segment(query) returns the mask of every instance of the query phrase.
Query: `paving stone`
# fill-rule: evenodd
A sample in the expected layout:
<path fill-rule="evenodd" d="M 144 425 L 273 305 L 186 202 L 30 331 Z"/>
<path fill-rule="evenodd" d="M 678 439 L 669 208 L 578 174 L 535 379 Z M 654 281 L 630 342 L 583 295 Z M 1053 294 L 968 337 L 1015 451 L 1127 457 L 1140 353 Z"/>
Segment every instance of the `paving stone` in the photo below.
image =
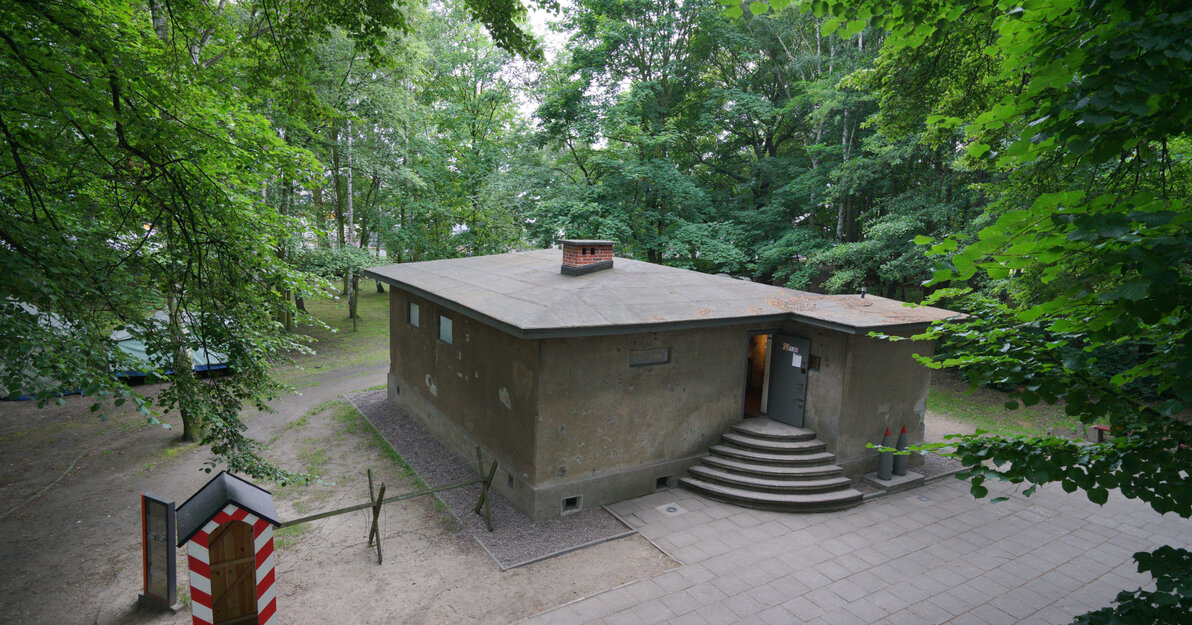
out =
<path fill-rule="evenodd" d="M 638 617 L 632 609 L 626 609 L 606 616 L 601 620 L 607 625 L 637 625 L 638 621 Z"/>
<path fill-rule="evenodd" d="M 803 621 L 790 613 L 785 607 L 778 605 L 767 609 L 755 615 L 761 622 L 767 625 L 787 625 Z"/>
<path fill-rule="evenodd" d="M 801 596 L 812 589 L 797 579 L 794 574 L 791 574 L 780 578 L 770 583 L 769 586 L 784 597 L 784 600 Z"/>
<path fill-rule="evenodd" d="M 771 585 L 766 585 L 749 590 L 746 594 L 750 597 L 762 608 L 768 608 L 780 604 L 786 600 L 787 596 Z"/>
<path fill-rule="evenodd" d="M 705 606 L 717 603 L 729 597 L 711 582 L 705 582 L 705 583 L 694 586 L 686 591 L 693 600 L 701 606 Z"/>
<path fill-rule="evenodd" d="M 824 611 L 822 607 L 815 603 L 805 596 L 800 596 L 789 599 L 781 604 L 786 610 L 794 615 L 798 618 L 805 621 L 814 619 L 821 615 Z"/>
<path fill-rule="evenodd" d="M 726 575 L 710 582 L 730 597 L 752 589 L 753 585 L 736 575 Z"/>
<path fill-rule="evenodd" d="M 847 601 L 834 592 L 825 587 L 811 591 L 804 596 L 825 611 L 831 611 L 841 607 L 847 603 Z"/>
<path fill-rule="evenodd" d="M 990 625 L 978 616 L 971 613 L 971 612 L 959 615 L 947 622 L 947 625 Z"/>
<path fill-rule="evenodd" d="M 674 570 L 654 577 L 653 580 L 665 593 L 669 594 L 684 590 L 692 585 L 692 582 L 685 577 L 678 570 Z"/>
<path fill-rule="evenodd" d="M 714 603 L 700 608 L 691 614 L 697 614 L 710 623 L 717 625 L 732 623 L 738 619 L 738 615 L 733 612 L 727 607 L 720 603 Z"/>
<path fill-rule="evenodd" d="M 842 566 L 834 560 L 827 560 L 814 566 L 815 570 L 833 581 L 837 581 L 848 577 L 852 572 Z"/>
<path fill-rule="evenodd" d="M 721 602 L 721 603 L 739 617 L 753 614 L 768 606 L 760 606 L 755 599 L 747 593 L 742 593 L 731 597 Z"/>
<path fill-rule="evenodd" d="M 637 619 L 638 625 L 656 625 L 672 618 L 677 615 L 667 606 L 659 600 L 653 600 L 638 605 L 633 610 L 634 615 Z"/>
<path fill-rule="evenodd" d="M 701 607 L 701 604 L 696 601 L 688 592 L 684 591 L 678 593 L 670 594 L 661 598 L 660 601 L 665 605 L 676 615 L 682 615 Z"/>
<path fill-rule="evenodd" d="M 1017 618 L 993 606 L 992 604 L 987 603 L 971 609 L 971 613 L 981 618 L 990 625 L 1013 625 L 1019 622 Z"/>
<path fill-rule="evenodd" d="M 853 602 L 845 606 L 845 610 L 854 615 L 863 622 L 870 623 L 880 623 L 888 614 L 888 612 L 867 599 Z"/>
<path fill-rule="evenodd" d="M 826 588 L 830 590 L 838 595 L 847 602 L 851 603 L 859 600 L 870 593 L 867 589 L 849 579 L 844 579 L 829 584 Z"/>
<path fill-rule="evenodd" d="M 900 597 L 889 590 L 887 589 L 867 595 L 866 600 L 872 603 L 886 612 L 891 613 L 897 612 L 909 606 L 909 602 Z"/>
<path fill-rule="evenodd" d="M 811 589 L 815 589 L 832 582 L 832 580 L 826 576 L 812 568 L 805 568 L 793 572 L 790 576 Z"/>
<path fill-rule="evenodd" d="M 691 612 L 677 617 L 669 621 L 668 620 L 668 625 L 711 625 L 703 616 L 695 612 Z"/>
<path fill-rule="evenodd" d="M 612 509 L 688 565 L 627 587 L 605 592 L 525 621 L 525 625 L 566 625 L 574 623 L 712 625 L 797 623 L 805 621 L 822 625 L 900 625 L 1056 623 L 1111 603 L 1118 590 L 1145 584 L 1150 578 L 1135 573 L 1131 554 L 1166 543 L 1192 547 L 1192 521 L 1157 516 L 1145 506 L 1114 495 L 1104 509 L 1056 488 L 1044 488 L 1040 497 L 1022 498 L 1008 486 L 992 485 L 1013 498 L 997 507 L 971 500 L 964 484 L 941 481 L 919 489 L 931 501 L 924 502 L 909 493 L 887 496 L 843 513 L 795 515 L 738 509 L 677 490 L 614 505 Z M 660 516 L 654 508 L 666 502 L 680 502 L 689 512 L 677 517 Z"/>
<path fill-rule="evenodd" d="M 608 608 L 607 613 L 610 614 L 616 613 L 631 607 L 637 603 L 636 599 L 629 591 L 626 586 L 601 594 L 600 599 Z"/>
<path fill-rule="evenodd" d="M 688 565 L 680 568 L 678 572 L 681 576 L 688 580 L 693 585 L 709 581 L 717 577 L 703 565 Z"/>

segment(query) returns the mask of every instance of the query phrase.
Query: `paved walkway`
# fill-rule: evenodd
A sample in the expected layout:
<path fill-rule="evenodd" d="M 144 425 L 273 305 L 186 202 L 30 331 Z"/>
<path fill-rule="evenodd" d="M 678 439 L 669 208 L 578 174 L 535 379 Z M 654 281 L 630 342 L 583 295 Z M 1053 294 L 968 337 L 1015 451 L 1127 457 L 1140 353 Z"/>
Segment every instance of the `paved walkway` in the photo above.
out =
<path fill-rule="evenodd" d="M 1192 547 L 1192 523 L 1170 514 L 1162 516 L 1113 492 L 1104 508 L 1053 486 L 1025 499 L 1007 485 L 990 485 L 991 496 L 1006 495 L 1011 500 L 996 504 L 972 499 L 964 482 L 947 477 L 919 489 L 879 498 L 845 512 L 802 515 L 754 511 L 708 500 L 677 488 L 611 506 L 614 511 L 684 566 L 655 577 L 594 595 L 522 621 L 527 625 L 568 625 L 577 623 L 651 625 L 662 623 L 701 625 L 813 623 L 817 625 L 887 624 L 955 624 L 1068 623 L 1074 615 L 1111 604 L 1119 589 L 1135 589 L 1149 579 L 1137 573 L 1131 555 L 1164 544 Z"/>

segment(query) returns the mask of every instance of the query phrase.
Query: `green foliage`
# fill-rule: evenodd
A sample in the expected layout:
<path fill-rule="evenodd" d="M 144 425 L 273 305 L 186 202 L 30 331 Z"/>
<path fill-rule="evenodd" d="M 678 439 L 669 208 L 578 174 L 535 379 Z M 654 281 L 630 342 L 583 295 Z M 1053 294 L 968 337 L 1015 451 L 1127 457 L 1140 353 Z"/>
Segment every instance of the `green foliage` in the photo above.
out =
<path fill-rule="evenodd" d="M 322 178 L 320 135 L 344 122 L 336 107 L 320 100 L 317 60 L 336 43 L 373 78 L 405 57 L 394 36 L 413 29 L 404 5 L 369 1 L 228 3 L 101 0 L 89 3 L 16 3 L 0 14 L 0 67 L 7 77 L 0 89 L 0 223 L 0 334 L 1 384 L 7 394 L 32 393 L 44 403 L 59 393 L 78 390 L 99 400 L 133 401 L 152 423 L 167 410 L 181 414 L 184 438 L 201 439 L 214 453 L 210 465 L 282 482 L 294 477 L 266 463 L 237 415 L 245 405 L 263 408 L 279 389 L 267 366 L 269 356 L 304 349 L 301 338 L 284 331 L 296 314 L 291 294 L 318 292 L 326 284 L 285 262 L 304 201 L 293 185 Z M 113 328 L 125 328 L 144 341 L 170 385 L 152 402 L 113 379 L 111 372 L 133 368 L 108 335 Z M 523 12 L 519 3 L 471 0 L 465 5 L 491 26 L 497 43 L 533 55 L 537 46 L 516 24 Z M 209 347 L 223 354 L 234 375 L 200 380 L 191 369 L 189 351 Z M 166 324 L 147 324 L 146 318 L 159 309 L 168 313 Z"/>
<path fill-rule="evenodd" d="M 1192 403 L 1192 329 L 1190 272 L 1188 130 L 1192 112 L 1187 76 L 1192 68 L 1192 41 L 1186 36 L 1192 8 L 1169 3 L 1083 3 L 1072 1 L 1018 4 L 990 1 L 940 3 L 815 0 L 810 9 L 849 29 L 862 20 L 889 32 L 877 66 L 883 111 L 874 121 L 894 134 L 925 119 L 936 138 L 961 132 L 967 146 L 963 166 L 988 168 L 1003 179 L 979 188 L 990 195 L 989 221 L 972 234 L 916 238 L 938 260 L 931 285 L 964 285 L 965 289 L 940 291 L 935 298 L 972 315 L 937 325 L 922 338 L 949 338 L 949 349 L 929 364 L 959 368 L 974 384 L 1000 384 L 1015 396 L 1010 405 L 1064 402 L 1066 413 L 1087 422 L 1108 417 L 1114 441 L 1092 446 L 1053 438 L 960 437 L 956 455 L 969 466 L 973 495 L 985 497 L 987 478 L 1036 485 L 1057 481 L 1067 491 L 1083 490 L 1092 502 L 1104 503 L 1113 488 L 1158 510 L 1192 517 L 1192 492 L 1187 486 L 1192 426 L 1175 416 Z M 1116 606 L 1081 617 L 1078 622 L 1171 622 L 1187 620 L 1190 576 L 1185 552 L 1167 548 L 1136 556 L 1140 570 L 1154 574 L 1159 591 L 1122 593 Z M 1110 355 L 1130 345 L 1143 345 L 1128 368 L 1112 367 Z M 1151 403 L 1134 391 L 1140 384 L 1152 388 L 1159 399 Z"/>

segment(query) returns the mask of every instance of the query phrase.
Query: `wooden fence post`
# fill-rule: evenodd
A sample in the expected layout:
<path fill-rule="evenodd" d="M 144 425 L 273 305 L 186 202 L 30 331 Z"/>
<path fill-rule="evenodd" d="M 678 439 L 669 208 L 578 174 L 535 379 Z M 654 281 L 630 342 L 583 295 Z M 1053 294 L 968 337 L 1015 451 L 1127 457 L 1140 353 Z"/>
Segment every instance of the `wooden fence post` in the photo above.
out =
<path fill-rule="evenodd" d="M 372 527 L 370 533 L 370 546 L 372 543 L 372 538 L 375 534 L 378 564 L 381 564 L 383 560 L 381 544 L 381 538 L 379 532 L 379 515 L 381 507 L 384 502 L 384 494 L 387 487 L 383 482 L 380 487 L 372 509 L 373 513 Z"/>

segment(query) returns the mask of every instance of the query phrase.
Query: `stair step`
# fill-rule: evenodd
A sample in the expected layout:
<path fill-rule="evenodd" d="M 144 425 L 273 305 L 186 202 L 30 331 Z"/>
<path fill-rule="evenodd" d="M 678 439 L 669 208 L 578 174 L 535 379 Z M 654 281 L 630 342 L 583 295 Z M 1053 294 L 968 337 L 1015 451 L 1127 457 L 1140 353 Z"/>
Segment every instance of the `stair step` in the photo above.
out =
<path fill-rule="evenodd" d="M 771 453 L 723 445 L 715 445 L 710 448 L 710 452 L 718 456 L 774 465 L 794 466 L 833 463 L 836 455 L 828 452 L 796 453 Z"/>
<path fill-rule="evenodd" d="M 751 462 L 735 459 L 709 455 L 701 459 L 704 465 L 736 473 L 754 475 L 769 478 L 785 477 L 794 478 L 815 478 L 830 477 L 840 475 L 844 471 L 841 467 L 831 464 L 820 464 L 801 466 L 786 466 Z"/>
<path fill-rule="evenodd" d="M 758 438 L 731 432 L 722 435 L 722 440 L 727 444 L 739 447 L 777 453 L 802 453 L 825 450 L 827 444 L 822 441 L 813 439 L 807 440 L 778 440 Z"/>
<path fill-rule="evenodd" d="M 734 432 L 758 438 L 774 440 L 788 440 L 793 441 L 814 439 L 817 435 L 814 431 L 781 423 L 767 418 L 750 418 L 731 426 Z"/>
<path fill-rule="evenodd" d="M 684 477 L 678 481 L 683 485 L 710 498 L 750 508 L 780 511 L 807 512 L 821 512 L 841 510 L 858 505 L 863 499 L 862 493 L 851 488 L 815 493 L 782 493 L 754 491 L 722 485 L 690 477 Z"/>
<path fill-rule="evenodd" d="M 700 480 L 738 488 L 771 492 L 800 493 L 821 492 L 851 487 L 851 479 L 841 476 L 808 479 L 796 477 L 783 479 L 779 478 L 765 478 L 734 473 L 707 466 L 694 466 L 689 469 L 689 475 Z"/>

